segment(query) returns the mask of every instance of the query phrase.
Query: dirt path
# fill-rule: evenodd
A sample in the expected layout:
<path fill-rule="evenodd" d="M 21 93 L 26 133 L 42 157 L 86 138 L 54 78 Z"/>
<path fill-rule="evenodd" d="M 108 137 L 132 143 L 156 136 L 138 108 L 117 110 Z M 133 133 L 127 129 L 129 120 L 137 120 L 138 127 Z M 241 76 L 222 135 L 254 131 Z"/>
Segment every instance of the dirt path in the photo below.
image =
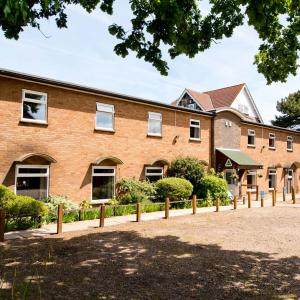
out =
<path fill-rule="evenodd" d="M 139 223 L 123 224 L 117 226 L 65 234 L 41 239 L 15 240 L 0 246 L 0 299 L 28 299 L 248 299 L 298 299 L 300 295 L 300 208 L 282 207 L 232 211 L 178 217 L 168 220 L 158 220 Z"/>

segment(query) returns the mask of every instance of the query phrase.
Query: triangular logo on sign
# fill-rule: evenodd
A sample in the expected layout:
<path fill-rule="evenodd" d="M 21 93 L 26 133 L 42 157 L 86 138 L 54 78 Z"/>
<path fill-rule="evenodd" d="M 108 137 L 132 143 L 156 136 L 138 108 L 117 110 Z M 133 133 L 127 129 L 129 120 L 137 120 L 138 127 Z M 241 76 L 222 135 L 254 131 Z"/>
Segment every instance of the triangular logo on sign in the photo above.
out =
<path fill-rule="evenodd" d="M 230 159 L 228 158 L 225 164 L 226 167 L 232 167 L 232 163 Z"/>

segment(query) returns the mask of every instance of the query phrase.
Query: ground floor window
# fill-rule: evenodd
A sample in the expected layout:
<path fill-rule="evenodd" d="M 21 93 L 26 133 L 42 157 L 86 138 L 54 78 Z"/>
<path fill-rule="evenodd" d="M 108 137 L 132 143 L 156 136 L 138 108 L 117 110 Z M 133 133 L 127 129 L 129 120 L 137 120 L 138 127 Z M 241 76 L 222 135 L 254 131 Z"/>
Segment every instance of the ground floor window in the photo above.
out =
<path fill-rule="evenodd" d="M 16 175 L 15 190 L 17 195 L 23 195 L 32 197 L 36 199 L 42 199 L 47 197 L 48 195 L 49 168 L 49 166 L 25 165 L 16 165 Z"/>
<path fill-rule="evenodd" d="M 94 166 L 92 170 L 92 202 L 104 202 L 109 200 L 113 198 L 115 194 L 115 167 L 98 167 Z"/>
<path fill-rule="evenodd" d="M 247 174 L 247 189 L 248 191 L 252 191 L 256 190 L 257 179 L 256 175 L 256 171 L 248 171 Z"/>
<path fill-rule="evenodd" d="M 277 176 L 276 169 L 271 169 L 270 168 L 268 177 L 269 181 L 269 189 L 272 190 L 276 187 Z"/>
<path fill-rule="evenodd" d="M 149 180 L 150 182 L 154 182 L 158 180 L 163 178 L 163 167 L 146 167 L 145 170 L 145 178 Z"/>

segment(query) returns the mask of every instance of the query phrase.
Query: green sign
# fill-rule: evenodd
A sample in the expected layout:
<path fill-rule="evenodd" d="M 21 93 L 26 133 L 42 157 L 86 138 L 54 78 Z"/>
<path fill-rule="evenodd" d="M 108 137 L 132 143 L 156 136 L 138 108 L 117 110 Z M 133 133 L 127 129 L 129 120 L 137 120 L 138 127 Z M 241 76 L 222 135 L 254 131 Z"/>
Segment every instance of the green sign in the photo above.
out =
<path fill-rule="evenodd" d="M 228 158 L 225 164 L 225 167 L 232 167 L 232 163 L 230 159 Z"/>

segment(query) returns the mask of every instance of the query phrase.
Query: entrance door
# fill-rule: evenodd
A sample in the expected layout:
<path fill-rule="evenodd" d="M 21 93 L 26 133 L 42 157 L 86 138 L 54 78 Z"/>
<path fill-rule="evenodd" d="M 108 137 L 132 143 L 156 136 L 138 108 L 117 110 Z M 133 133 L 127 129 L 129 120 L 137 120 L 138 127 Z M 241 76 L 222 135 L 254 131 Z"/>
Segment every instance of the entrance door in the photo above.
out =
<path fill-rule="evenodd" d="M 237 188 L 236 179 L 234 178 L 235 172 L 233 169 L 229 169 L 231 170 L 226 170 L 224 171 L 225 179 L 226 180 L 228 184 L 228 188 L 232 195 L 235 196 L 237 193 Z"/>

